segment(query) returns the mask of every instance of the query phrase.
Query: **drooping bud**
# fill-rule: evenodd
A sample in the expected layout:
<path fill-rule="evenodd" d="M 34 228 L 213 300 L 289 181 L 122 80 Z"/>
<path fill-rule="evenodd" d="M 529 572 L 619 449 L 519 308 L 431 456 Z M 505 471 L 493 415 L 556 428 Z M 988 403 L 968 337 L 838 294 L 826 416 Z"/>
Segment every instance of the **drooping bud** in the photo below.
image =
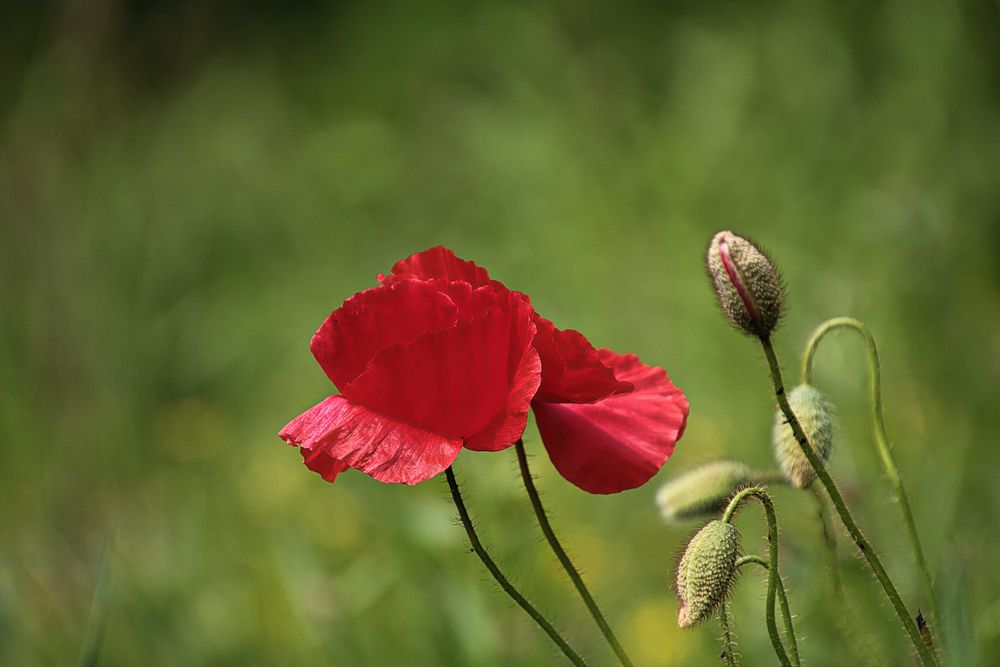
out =
<path fill-rule="evenodd" d="M 784 295 L 780 277 L 775 267 L 762 250 L 746 239 L 727 231 L 721 231 L 713 237 L 707 253 L 707 269 L 721 309 L 732 325 L 746 334 L 757 337 L 769 336 L 776 327 L 781 317 L 784 300 Z"/>
<path fill-rule="evenodd" d="M 833 442 L 834 422 L 832 405 L 820 391 L 810 385 L 804 384 L 793 388 L 788 395 L 788 403 L 799 422 L 813 449 L 824 462 L 829 458 Z M 775 457 L 790 484 L 801 489 L 808 488 L 815 478 L 815 472 L 798 443 L 783 413 L 779 409 L 776 414 L 772 437 Z"/>
<path fill-rule="evenodd" d="M 735 490 L 753 482 L 753 476 L 749 467 L 739 462 L 730 460 L 719 460 L 707 463 L 666 482 L 657 493 L 656 502 L 664 519 L 670 523 L 709 516 L 722 510 Z"/>
<path fill-rule="evenodd" d="M 679 602 L 678 625 L 682 628 L 688 628 L 712 616 L 729 594 L 736 570 L 736 562 L 740 551 L 739 533 L 731 523 L 714 520 L 707 524 L 691 538 L 679 563 L 675 579 L 676 594 Z"/>

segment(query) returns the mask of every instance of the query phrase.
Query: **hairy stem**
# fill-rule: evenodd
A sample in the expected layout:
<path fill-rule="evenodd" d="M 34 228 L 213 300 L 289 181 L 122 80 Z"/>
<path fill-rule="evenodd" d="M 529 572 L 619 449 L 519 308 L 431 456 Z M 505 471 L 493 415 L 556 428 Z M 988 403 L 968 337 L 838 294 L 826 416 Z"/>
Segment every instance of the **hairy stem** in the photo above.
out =
<path fill-rule="evenodd" d="M 778 569 L 778 542 L 777 521 L 772 500 L 762 487 L 752 486 L 735 493 L 723 514 L 722 520 L 731 524 L 736 512 L 742 503 L 751 498 L 758 500 L 764 508 L 768 526 L 769 560 L 769 571 L 766 602 L 766 623 L 772 645 L 782 667 L 792 667 L 779 635 L 775 618 L 775 604 L 778 583 L 777 579 Z"/>
<path fill-rule="evenodd" d="M 829 332 L 842 328 L 854 330 L 864 339 L 867 351 L 870 398 L 875 439 L 881 462 L 898 502 L 909 541 L 916 561 L 931 614 L 931 624 L 940 629 L 940 620 L 929 568 L 917 531 L 910 504 L 898 467 L 892 453 L 885 426 L 881 384 L 880 359 L 875 341 L 869 328 L 861 321 L 846 316 L 826 321 L 814 331 L 806 346 L 802 359 L 801 376 L 803 383 L 811 384 L 814 359 L 819 343 Z"/>
<path fill-rule="evenodd" d="M 472 549 L 480 559 L 499 585 L 548 635 L 570 661 L 578 667 L 586 667 L 586 663 L 569 645 L 556 629 L 513 585 L 502 572 L 487 552 L 480 541 L 464 502 L 452 468 L 449 466 L 446 470 L 446 475 L 453 500 L 458 510 L 461 522 L 467 533 Z"/>
<path fill-rule="evenodd" d="M 534 482 L 522 440 L 520 438 L 515 444 L 519 466 L 523 482 L 539 525 L 549 545 L 571 580 L 606 640 L 623 666 L 632 667 L 631 661 L 610 627 L 575 566 L 559 541 L 549 521 Z"/>
<path fill-rule="evenodd" d="M 764 336 L 759 339 L 768 361 L 769 369 L 777 400 L 782 411 L 802 451 L 820 479 L 851 538 L 862 554 L 884 590 L 904 629 L 925 667 L 936 667 L 938 663 L 936 657 L 922 639 L 918 629 L 884 567 L 879 557 L 861 531 L 849 510 L 839 490 L 827 470 L 822 460 L 815 452 L 788 402 L 779 364 L 769 337 Z"/>
<path fill-rule="evenodd" d="M 842 625 L 846 635 L 859 641 L 861 644 L 870 667 L 885 667 L 885 663 L 879 656 L 867 635 L 863 632 L 849 606 L 843 586 L 837 552 L 836 537 L 830 520 L 828 507 L 820 489 L 815 485 L 810 485 L 818 505 L 818 516 L 822 529 L 822 535 L 827 555 L 828 567 L 830 574 L 831 587 L 840 607 L 840 613 L 836 614 Z"/>
<path fill-rule="evenodd" d="M 722 640 L 723 648 L 721 656 L 727 667 L 738 667 L 737 650 L 735 639 L 732 633 L 730 625 L 729 608 L 728 601 L 724 600 L 720 608 L 719 615 L 720 626 L 722 630 Z"/>
<path fill-rule="evenodd" d="M 785 587 L 781 578 L 777 575 L 778 589 L 777 587 L 778 600 L 781 610 L 785 634 L 789 641 L 790 658 L 794 667 L 799 667 L 801 663 L 799 658 L 798 647 Z M 770 573 L 770 568 L 767 561 L 759 556 L 753 555 L 746 555 L 739 559 L 736 565 L 737 569 L 748 564 L 755 564 L 760 566 Z"/>

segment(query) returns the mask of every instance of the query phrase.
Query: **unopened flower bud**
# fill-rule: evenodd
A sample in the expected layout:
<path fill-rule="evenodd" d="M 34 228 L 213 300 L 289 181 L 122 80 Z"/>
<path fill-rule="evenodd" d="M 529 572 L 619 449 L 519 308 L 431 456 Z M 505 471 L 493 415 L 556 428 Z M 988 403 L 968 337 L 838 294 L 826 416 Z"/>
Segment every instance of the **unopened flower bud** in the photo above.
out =
<path fill-rule="evenodd" d="M 713 237 L 707 253 L 707 269 L 721 309 L 732 325 L 746 334 L 757 337 L 769 336 L 776 327 L 781 317 L 784 300 L 784 295 L 780 277 L 777 270 L 763 251 L 746 239 L 727 231 L 721 231 Z"/>
<path fill-rule="evenodd" d="M 667 522 L 675 522 L 704 517 L 717 513 L 723 508 L 734 491 L 751 483 L 753 478 L 750 468 L 740 462 L 729 460 L 720 460 L 707 463 L 666 482 L 657 493 L 656 500 L 662 516 Z"/>
<path fill-rule="evenodd" d="M 832 405 L 820 391 L 810 385 L 805 384 L 795 387 L 788 395 L 788 402 L 815 453 L 825 462 L 829 457 L 832 448 L 834 425 Z M 807 488 L 815 478 L 816 474 L 797 441 L 790 426 L 780 408 L 776 414 L 772 437 L 775 457 L 790 484 L 801 489 Z"/>
<path fill-rule="evenodd" d="M 677 568 L 675 583 L 677 597 L 680 604 L 678 615 L 678 625 L 682 628 L 688 628 L 712 616 L 729 594 L 735 573 L 740 544 L 738 531 L 728 522 L 713 520 L 707 524 L 691 538 Z"/>

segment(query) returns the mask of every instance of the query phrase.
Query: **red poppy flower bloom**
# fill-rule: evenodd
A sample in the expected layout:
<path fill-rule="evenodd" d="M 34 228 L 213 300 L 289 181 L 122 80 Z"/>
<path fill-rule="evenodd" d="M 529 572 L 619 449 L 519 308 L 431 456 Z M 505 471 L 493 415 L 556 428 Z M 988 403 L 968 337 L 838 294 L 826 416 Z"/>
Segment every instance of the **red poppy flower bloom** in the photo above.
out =
<path fill-rule="evenodd" d="M 663 466 L 684 430 L 690 405 L 663 369 L 643 365 L 636 356 L 595 349 L 579 331 L 559 329 L 532 309 L 527 296 L 510 290 L 472 262 L 459 259 L 448 249 L 437 247 L 397 262 L 388 275 L 378 275 L 380 286 L 352 296 L 324 322 L 312 340 L 312 353 L 342 394 L 332 396 L 286 425 L 280 435 L 287 443 L 300 446 L 307 465 L 329 481 L 351 466 L 384 482 L 419 483 L 447 468 L 463 448 L 496 452 L 513 444 L 523 434 L 529 405 L 534 408 L 541 438 L 557 470 L 569 481 L 591 493 L 612 493 L 642 485 Z"/>
<path fill-rule="evenodd" d="M 407 280 L 366 290 L 352 297 L 330 315 L 311 340 L 311 351 L 339 392 L 293 420 L 279 434 L 286 442 L 301 446 L 307 465 L 331 481 L 347 467 L 356 468 L 383 482 L 419 483 L 445 470 L 463 448 L 492 451 L 510 446 L 523 433 L 531 399 L 540 383 L 540 361 L 531 343 L 536 331 L 527 299 L 496 284 L 477 285 L 445 279 Z"/>

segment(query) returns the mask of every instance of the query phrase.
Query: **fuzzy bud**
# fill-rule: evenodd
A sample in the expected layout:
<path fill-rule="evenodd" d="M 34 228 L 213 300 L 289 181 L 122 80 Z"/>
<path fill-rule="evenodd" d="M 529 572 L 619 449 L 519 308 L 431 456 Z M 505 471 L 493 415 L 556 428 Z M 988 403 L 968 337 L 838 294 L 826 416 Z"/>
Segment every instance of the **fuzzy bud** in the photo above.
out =
<path fill-rule="evenodd" d="M 721 309 L 732 325 L 746 334 L 757 337 L 769 336 L 775 329 L 781 317 L 784 301 L 784 295 L 780 277 L 773 264 L 763 251 L 749 241 L 728 231 L 721 231 L 713 237 L 707 253 L 707 269 Z"/>
<path fill-rule="evenodd" d="M 676 522 L 705 517 L 716 513 L 725 507 L 728 500 L 735 490 L 752 483 L 753 477 L 750 468 L 740 462 L 729 460 L 719 460 L 707 463 L 666 482 L 657 493 L 656 500 L 662 516 L 667 522 Z"/>
<path fill-rule="evenodd" d="M 676 594 L 679 602 L 678 625 L 682 628 L 688 628 L 712 616 L 729 594 L 736 570 L 736 563 L 740 550 L 739 533 L 730 523 L 713 519 L 691 538 L 679 563 L 675 577 Z"/>
<path fill-rule="evenodd" d="M 813 449 L 824 462 L 829 458 L 832 449 L 834 425 L 832 405 L 820 391 L 810 385 L 805 384 L 795 387 L 788 395 L 788 403 L 799 422 Z M 775 457 L 790 484 L 801 489 L 808 488 L 815 478 L 815 472 L 798 443 L 783 413 L 779 409 L 776 414 L 772 437 Z"/>

